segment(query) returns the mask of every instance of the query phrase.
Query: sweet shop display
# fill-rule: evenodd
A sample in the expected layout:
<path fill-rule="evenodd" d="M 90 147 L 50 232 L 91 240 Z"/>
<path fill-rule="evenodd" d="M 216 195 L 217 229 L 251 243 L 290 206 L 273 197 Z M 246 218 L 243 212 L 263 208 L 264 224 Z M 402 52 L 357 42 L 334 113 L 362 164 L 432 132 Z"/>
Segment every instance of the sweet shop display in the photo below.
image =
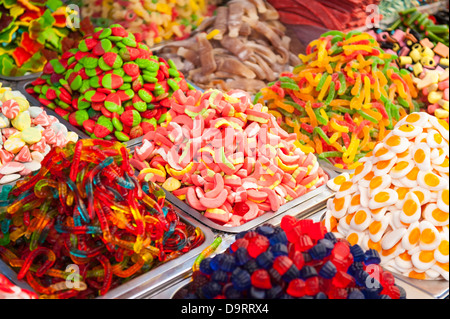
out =
<path fill-rule="evenodd" d="M 262 104 L 252 104 L 248 93 L 238 90 L 226 93 L 216 90 L 209 90 L 203 93 L 199 91 L 189 91 L 186 96 L 181 90 L 174 92 L 171 108 L 168 114 L 170 121 L 166 127 L 160 127 L 144 136 L 142 145 L 135 148 L 133 163 L 140 170 L 139 179 L 156 182 L 179 198 L 186 201 L 190 206 L 200 212 L 204 212 L 204 216 L 222 225 L 231 226 L 238 226 L 270 211 L 276 211 L 284 204 L 328 182 L 328 177 L 312 154 L 307 155 L 295 145 L 296 134 L 289 134 L 280 127 L 274 118 Z"/>
<path fill-rule="evenodd" d="M 380 253 L 381 265 L 412 278 L 425 279 L 443 278 L 448 281 L 449 245 L 449 136 L 448 123 L 425 113 L 412 113 L 400 121 L 390 133 L 374 148 L 373 152 L 360 160 L 362 164 L 355 171 L 353 176 L 341 175 L 328 183 L 336 192 L 335 198 L 328 201 L 325 222 L 327 229 L 346 239 L 352 244 L 359 244 L 365 249 L 374 249 Z"/>
<path fill-rule="evenodd" d="M 414 86 L 410 72 L 401 71 L 393 65 L 396 56 L 385 52 L 370 34 L 357 31 L 346 33 L 338 31 L 329 31 L 308 45 L 305 55 L 299 55 L 303 62 L 290 73 L 286 72 L 278 79 L 262 90 L 254 99 L 266 101 L 269 109 L 273 110 L 281 122 L 281 126 L 290 133 L 295 133 L 300 143 L 310 152 L 316 153 L 320 158 L 339 168 L 353 169 L 358 165 L 358 160 L 373 149 L 375 143 L 382 140 L 387 133 L 399 119 L 418 107 L 414 100 L 417 96 L 417 90 Z"/>
<path fill-rule="evenodd" d="M 211 16 L 217 4 L 223 1 L 187 0 L 162 0 L 154 1 L 149 0 L 139 1 L 135 0 L 129 1 L 114 1 L 91 0 L 83 2 L 81 13 L 83 17 L 89 17 L 94 25 L 103 27 L 107 27 L 113 24 L 120 24 L 130 32 L 134 33 L 138 32 L 142 34 L 143 38 L 143 42 L 150 46 L 166 41 L 173 40 L 180 40 L 189 37 L 192 32 L 195 31 L 201 22 Z"/>
<path fill-rule="evenodd" d="M 37 1 L 31 3 L 27 1 L 9 1 L 5 0 L 0 2 L 0 75 L 10 77 L 19 77 L 31 73 L 36 73 L 41 71 L 48 60 L 59 56 L 69 49 L 75 46 L 82 36 L 89 33 L 93 28 L 87 20 L 80 23 L 80 29 L 68 28 L 66 21 L 69 14 L 77 14 L 70 11 L 60 0 L 46 1 L 45 2 Z"/>
<path fill-rule="evenodd" d="M 70 143 L 64 148 L 56 147 L 42 160 L 42 167 L 37 174 L 18 182 L 9 192 L 6 201 L 9 205 L 1 208 L 7 212 L 1 219 L 3 236 L 9 240 L 0 247 L 0 254 L 13 268 L 18 269 L 17 279 L 24 279 L 43 298 L 59 299 L 72 298 L 90 298 L 105 294 L 111 289 L 130 279 L 188 251 L 202 242 L 203 234 L 197 229 L 182 222 L 169 204 L 165 203 L 164 193 L 152 184 L 140 182 L 136 179 L 129 161 L 129 151 L 119 142 L 85 139 L 75 143 Z M 71 288 L 67 283 L 67 267 L 74 263 L 79 269 L 79 275 Z"/>
<path fill-rule="evenodd" d="M 67 300 L 110 299 L 172 299 L 182 307 L 163 307 L 165 314 L 214 314 L 214 310 L 230 313 L 277 313 L 277 302 L 269 307 L 269 299 L 449 299 L 449 42 L 448 1 L 324 0 L 73 0 L 0 0 L 0 299 L 63 299 Z M 206 299 L 258 299 L 257 303 L 226 302 L 223 308 L 202 305 Z"/>
<path fill-rule="evenodd" d="M 41 107 L 35 106 L 31 106 L 26 98 L 18 91 L 13 91 L 9 88 L 0 88 L 0 128 L 1 132 L 0 151 L 0 185 L 11 183 L 24 176 L 29 175 L 37 171 L 41 168 L 41 162 L 53 147 L 63 147 L 69 142 L 77 142 L 78 138 L 77 134 L 68 130 L 55 116 L 49 114 Z"/>
<path fill-rule="evenodd" d="M 372 249 L 364 251 L 361 246 L 337 239 L 332 233 L 327 232 L 322 224 L 308 219 L 300 220 L 288 216 L 283 218 L 280 228 L 269 225 L 258 226 L 255 230 L 239 233 L 226 252 L 205 258 L 200 264 L 199 270 L 193 273 L 191 282 L 175 294 L 174 298 L 187 299 L 296 299 L 406 299 L 406 292 L 397 285 L 393 275 L 379 266 L 380 258 L 377 252 Z"/>
<path fill-rule="evenodd" d="M 280 73 L 297 65 L 300 61 L 291 49 L 291 38 L 285 34 L 286 29 L 278 20 L 278 12 L 269 4 L 262 1 L 237 0 L 228 2 L 227 6 L 218 7 L 216 16 L 204 20 L 192 37 L 183 41 L 168 43 L 157 53 L 173 59 L 175 63 L 191 82 L 203 89 L 215 88 L 225 91 L 236 89 L 242 89 L 252 94 L 257 93 L 268 82 L 274 81 Z"/>
<path fill-rule="evenodd" d="M 122 26 L 116 24 L 106 28 L 96 28 L 94 34 L 83 38 L 77 48 L 69 50 L 59 59 L 50 60 L 45 66 L 42 75 L 31 84 L 27 91 L 38 99 L 41 103 L 69 121 L 73 125 L 81 128 L 91 137 L 125 142 L 137 138 L 150 131 L 155 129 L 156 125 L 164 121 L 170 102 L 169 98 L 173 92 L 179 89 L 187 92 L 189 85 L 171 60 L 167 61 L 153 54 L 147 45 L 143 44 L 141 37 L 125 30 Z"/>

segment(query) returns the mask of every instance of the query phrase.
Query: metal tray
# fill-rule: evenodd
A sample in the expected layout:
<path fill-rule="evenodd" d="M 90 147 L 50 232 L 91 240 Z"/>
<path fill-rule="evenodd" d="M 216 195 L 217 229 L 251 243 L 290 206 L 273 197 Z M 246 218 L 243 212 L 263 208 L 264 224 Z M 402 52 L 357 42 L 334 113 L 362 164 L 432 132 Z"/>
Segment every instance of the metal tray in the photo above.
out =
<path fill-rule="evenodd" d="M 443 279 L 441 280 L 421 280 L 407 277 L 397 272 L 393 269 L 386 269 L 391 272 L 397 280 L 402 282 L 402 286 L 404 284 L 408 286 L 412 287 L 428 297 L 424 299 L 432 298 L 433 299 L 444 299 L 449 297 L 449 282 Z M 325 218 L 326 208 L 316 214 L 316 218 L 319 220 L 323 220 Z"/>
<path fill-rule="evenodd" d="M 205 237 L 204 241 L 201 245 L 181 256 L 158 266 L 154 269 L 131 280 L 111 290 L 106 294 L 95 299 L 142 299 L 147 298 L 171 286 L 176 282 L 189 276 L 195 258 L 207 247 L 213 242 L 214 238 L 213 232 L 196 221 L 191 217 L 187 215 L 176 207 L 174 209 L 183 221 L 201 229 Z M 17 279 L 17 273 L 4 262 L 0 259 L 0 272 L 8 278 L 11 282 L 20 287 L 33 291 L 33 290 L 25 281 Z"/>
<path fill-rule="evenodd" d="M 13 76 L 5 76 L 0 74 L 0 80 L 4 80 L 12 82 L 19 82 L 38 78 L 42 73 L 43 72 L 39 72 L 37 73 L 33 73 L 22 76 L 15 77 Z"/>
<path fill-rule="evenodd" d="M 321 194 L 329 194 L 330 197 L 335 193 L 327 192 L 330 188 L 325 184 L 316 189 L 281 206 L 279 210 L 275 212 L 268 212 L 240 226 L 232 227 L 222 226 L 209 219 L 183 201 L 179 199 L 171 193 L 165 190 L 166 194 L 166 199 L 174 205 L 195 218 L 204 224 L 215 230 L 227 233 L 237 233 L 248 230 L 268 221 L 275 217 L 294 209 L 300 204 Z M 337 173 L 326 168 L 322 168 L 328 175 L 330 179 L 336 177 Z"/>

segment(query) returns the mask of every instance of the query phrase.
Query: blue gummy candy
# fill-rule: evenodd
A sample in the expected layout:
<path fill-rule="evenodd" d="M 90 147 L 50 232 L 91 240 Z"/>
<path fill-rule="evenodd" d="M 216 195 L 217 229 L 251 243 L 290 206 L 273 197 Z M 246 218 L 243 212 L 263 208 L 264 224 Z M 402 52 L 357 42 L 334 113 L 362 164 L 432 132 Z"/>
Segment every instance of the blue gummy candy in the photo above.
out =
<path fill-rule="evenodd" d="M 282 277 L 278 271 L 273 268 L 271 268 L 268 270 L 269 276 L 270 274 L 271 280 L 272 282 L 279 283 L 281 284 L 283 281 Z"/>
<path fill-rule="evenodd" d="M 333 241 L 325 238 L 320 240 L 319 239 L 318 243 L 324 245 L 329 252 L 330 254 L 334 247 L 334 245 Z"/>
<path fill-rule="evenodd" d="M 227 283 L 228 279 L 228 273 L 222 270 L 216 270 L 211 276 L 211 280 L 212 280 L 220 284 L 224 284 Z"/>
<path fill-rule="evenodd" d="M 324 292 L 320 292 L 315 295 L 315 299 L 328 299 L 328 297 Z"/>
<path fill-rule="evenodd" d="M 365 253 L 361 246 L 360 246 L 356 244 L 350 247 L 350 251 L 353 256 L 355 262 L 358 262 L 365 261 Z"/>
<path fill-rule="evenodd" d="M 277 285 L 273 285 L 271 289 L 267 290 L 266 295 L 267 299 L 276 299 L 280 298 L 283 294 L 283 290 L 281 286 Z"/>
<path fill-rule="evenodd" d="M 234 288 L 232 285 L 227 286 L 229 287 L 224 288 L 224 294 L 227 299 L 241 299 L 242 297 L 242 293 Z"/>
<path fill-rule="evenodd" d="M 366 299 L 379 299 L 379 293 L 378 289 L 372 288 L 363 288 L 365 289 L 361 289 L 361 291 L 364 295 Z"/>
<path fill-rule="evenodd" d="M 365 299 L 365 297 L 363 293 L 358 289 L 355 289 L 353 290 L 348 294 L 347 299 Z"/>
<path fill-rule="evenodd" d="M 256 232 L 257 232 L 262 235 L 268 237 L 272 235 L 275 231 L 273 226 L 269 225 L 263 225 L 256 228 Z"/>
<path fill-rule="evenodd" d="M 318 275 L 326 279 L 330 279 L 334 277 L 335 276 L 337 272 L 337 268 L 336 267 L 331 261 L 327 261 L 322 267 L 319 272 Z"/>
<path fill-rule="evenodd" d="M 337 243 L 337 239 L 335 235 L 331 232 L 329 232 L 325 234 L 324 237 L 326 239 L 330 240 L 333 244 Z"/>
<path fill-rule="evenodd" d="M 405 289 L 402 287 L 395 284 L 394 286 L 398 288 L 400 292 L 400 299 L 406 299 L 407 294 Z"/>
<path fill-rule="evenodd" d="M 309 250 L 308 252 L 312 259 L 317 260 L 321 260 L 325 258 L 329 253 L 325 245 L 318 243 Z"/>
<path fill-rule="evenodd" d="M 379 295 L 379 299 L 393 299 L 388 295 L 384 294 L 380 294 L 382 295 Z"/>
<path fill-rule="evenodd" d="M 272 267 L 274 260 L 274 256 L 271 251 L 268 250 L 258 255 L 258 256 L 256 259 L 257 264 L 262 268 L 266 269 L 266 270 Z"/>
<path fill-rule="evenodd" d="M 364 287 L 366 286 L 366 282 L 369 276 L 369 275 L 365 270 L 361 269 L 360 270 L 356 270 L 353 275 L 353 276 L 355 279 L 356 284 L 359 286 Z"/>
<path fill-rule="evenodd" d="M 235 235 L 235 239 L 238 240 L 236 239 L 240 239 L 244 237 L 248 231 L 243 231 L 241 232 L 240 232 Z"/>
<path fill-rule="evenodd" d="M 223 254 L 217 254 L 211 259 L 210 266 L 214 271 L 220 269 L 220 266 L 225 255 Z"/>
<path fill-rule="evenodd" d="M 232 272 L 236 267 L 236 261 L 234 256 L 229 254 L 223 254 L 223 256 L 219 265 L 219 269 L 220 269 L 227 272 Z"/>
<path fill-rule="evenodd" d="M 239 247 L 234 254 L 236 263 L 237 266 L 241 266 L 247 263 L 251 258 L 248 253 L 247 249 L 243 247 Z"/>
<path fill-rule="evenodd" d="M 364 262 L 366 265 L 375 264 L 379 264 L 381 261 L 381 259 L 377 250 L 373 249 L 368 249 L 365 253 L 365 258 Z"/>
<path fill-rule="evenodd" d="M 249 289 L 251 286 L 251 277 L 249 273 L 241 268 L 236 268 L 233 272 L 231 277 L 231 281 L 233 284 L 234 288 L 238 290 L 239 291 L 243 291 Z"/>
<path fill-rule="evenodd" d="M 221 293 L 222 289 L 222 286 L 216 282 L 212 281 L 211 281 L 207 283 L 201 288 L 203 294 L 205 298 L 210 299 L 212 299 Z"/>
<path fill-rule="evenodd" d="M 252 286 L 250 289 L 249 293 L 249 297 L 252 299 L 265 299 L 266 295 L 266 291 L 264 289 L 260 289 Z"/>
<path fill-rule="evenodd" d="M 313 277 L 318 275 L 316 270 L 315 268 L 311 266 L 305 265 L 300 271 L 300 278 L 304 280 L 309 279 L 307 278 Z"/>
<path fill-rule="evenodd" d="M 288 242 L 288 240 L 285 232 L 284 231 L 280 231 L 275 233 L 269 237 L 269 241 L 270 245 L 273 245 L 279 243 L 287 244 Z"/>
<path fill-rule="evenodd" d="M 256 262 L 254 259 L 250 259 L 247 263 L 242 266 L 243 270 L 244 269 L 251 274 L 255 271 L 259 269 L 260 267 Z"/>
<path fill-rule="evenodd" d="M 288 249 L 286 245 L 282 243 L 277 243 L 273 245 L 272 245 L 270 249 L 270 250 L 275 258 L 279 256 L 283 255 L 287 256 L 288 254 Z"/>
<path fill-rule="evenodd" d="M 209 257 L 202 260 L 199 266 L 199 270 L 203 273 L 207 275 L 209 275 L 213 273 L 214 271 L 211 267 L 210 265 L 212 258 L 209 258 Z"/>
<path fill-rule="evenodd" d="M 282 279 L 286 282 L 288 283 L 292 280 L 299 277 L 299 272 L 298 268 L 294 265 L 293 265 L 282 275 Z"/>

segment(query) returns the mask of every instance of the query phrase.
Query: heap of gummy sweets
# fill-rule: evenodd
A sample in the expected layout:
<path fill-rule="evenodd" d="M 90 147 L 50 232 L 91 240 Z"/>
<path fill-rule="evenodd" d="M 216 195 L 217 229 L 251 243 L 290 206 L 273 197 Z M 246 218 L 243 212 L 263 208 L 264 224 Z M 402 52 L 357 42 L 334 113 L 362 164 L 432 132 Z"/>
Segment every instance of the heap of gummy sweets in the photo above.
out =
<path fill-rule="evenodd" d="M 372 249 L 365 251 L 358 245 L 351 246 L 345 239 L 337 239 L 332 233 L 328 232 L 321 222 L 315 222 L 309 219 L 299 220 L 291 216 L 284 216 L 279 227 L 265 224 L 254 229 L 237 234 L 235 242 L 223 253 L 203 259 L 198 270 L 193 273 L 191 282 L 174 295 L 174 299 L 289 299 L 293 298 L 320 299 L 406 299 L 406 291 L 396 284 L 394 276 L 388 271 L 383 270 L 379 265 L 380 259 L 378 252 Z"/>

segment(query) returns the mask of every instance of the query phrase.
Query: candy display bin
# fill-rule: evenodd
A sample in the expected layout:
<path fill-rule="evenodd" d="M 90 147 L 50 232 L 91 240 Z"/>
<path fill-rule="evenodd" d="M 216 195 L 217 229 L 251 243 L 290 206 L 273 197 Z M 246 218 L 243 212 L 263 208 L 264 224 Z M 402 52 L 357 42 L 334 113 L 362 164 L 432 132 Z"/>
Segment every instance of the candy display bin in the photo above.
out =
<path fill-rule="evenodd" d="M 22 76 L 14 77 L 0 75 L 0 80 L 4 81 L 15 82 L 19 82 L 24 81 L 33 80 L 37 78 L 41 75 L 41 72 L 37 72 L 39 73 L 33 73 Z"/>
<path fill-rule="evenodd" d="M 187 224 L 200 228 L 204 236 L 204 240 L 202 244 L 187 253 L 160 265 L 149 271 L 137 277 L 130 280 L 116 288 L 112 289 L 105 295 L 96 299 L 139 299 L 152 298 L 152 296 L 169 287 L 180 280 L 187 278 L 189 275 L 195 258 L 207 247 L 213 242 L 215 234 L 210 229 L 200 224 L 192 218 L 174 206 L 174 210 L 179 214 L 181 220 Z M 0 272 L 6 276 L 10 281 L 19 287 L 33 291 L 25 281 L 21 280 L 17 280 L 17 273 L 0 259 Z"/>
<path fill-rule="evenodd" d="M 333 195 L 332 191 L 325 184 L 281 206 L 279 210 L 275 212 L 268 212 L 240 226 L 232 227 L 222 226 L 209 219 L 186 203 L 186 202 L 179 199 L 170 192 L 165 190 L 167 200 L 175 206 L 182 210 L 213 230 L 225 233 L 230 233 L 234 234 L 251 229 L 266 222 L 270 222 L 271 219 L 277 216 L 283 216 L 289 211 L 303 211 L 297 207 L 304 202 L 308 203 L 308 205 L 312 205 L 317 196 L 320 200 L 327 199 Z M 331 170 L 322 167 L 330 179 L 336 177 L 337 173 Z"/>

